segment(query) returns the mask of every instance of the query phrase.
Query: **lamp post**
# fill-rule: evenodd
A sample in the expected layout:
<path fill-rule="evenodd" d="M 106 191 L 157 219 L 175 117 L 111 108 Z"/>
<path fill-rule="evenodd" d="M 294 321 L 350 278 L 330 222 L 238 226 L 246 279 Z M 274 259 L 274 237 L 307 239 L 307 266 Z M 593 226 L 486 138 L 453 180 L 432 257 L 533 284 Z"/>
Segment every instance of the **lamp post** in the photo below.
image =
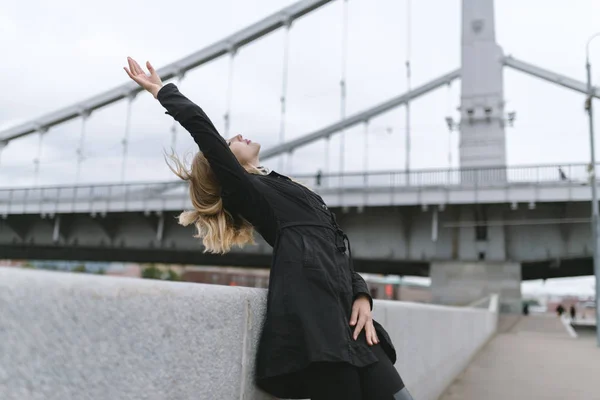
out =
<path fill-rule="evenodd" d="M 592 230 L 594 270 L 596 281 L 595 289 L 596 307 L 596 322 L 597 326 L 596 333 L 597 346 L 600 347 L 600 319 L 600 272 L 599 233 L 598 225 L 599 219 L 599 211 L 597 194 L 596 169 L 593 118 L 593 101 L 594 89 L 591 82 L 591 66 L 589 58 L 589 50 L 590 44 L 595 38 L 600 37 L 600 31 L 590 37 L 586 44 L 586 63 L 587 85 L 587 90 L 586 109 L 588 114 L 589 122 L 590 147 L 591 157 L 591 164 L 590 169 L 591 177 L 590 181 L 592 190 Z"/>

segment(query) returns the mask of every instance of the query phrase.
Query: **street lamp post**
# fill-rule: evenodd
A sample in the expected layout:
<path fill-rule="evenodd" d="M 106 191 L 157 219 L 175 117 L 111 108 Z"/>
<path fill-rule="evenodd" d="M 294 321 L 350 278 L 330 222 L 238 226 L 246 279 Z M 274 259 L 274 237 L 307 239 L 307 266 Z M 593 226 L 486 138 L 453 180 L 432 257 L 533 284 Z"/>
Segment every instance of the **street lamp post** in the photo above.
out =
<path fill-rule="evenodd" d="M 592 190 L 592 231 L 594 266 L 594 270 L 596 282 L 596 324 L 597 326 L 596 333 L 597 344 L 600 348 L 600 262 L 599 229 L 598 225 L 599 221 L 599 211 L 597 193 L 596 169 L 594 136 L 593 113 L 593 100 L 594 90 L 591 80 L 591 66 L 589 58 L 589 48 L 592 40 L 600 36 L 600 32 L 590 37 L 586 44 L 586 63 L 587 85 L 587 91 L 586 108 L 588 113 L 590 142 L 591 162 L 590 170 L 591 176 L 590 182 Z"/>

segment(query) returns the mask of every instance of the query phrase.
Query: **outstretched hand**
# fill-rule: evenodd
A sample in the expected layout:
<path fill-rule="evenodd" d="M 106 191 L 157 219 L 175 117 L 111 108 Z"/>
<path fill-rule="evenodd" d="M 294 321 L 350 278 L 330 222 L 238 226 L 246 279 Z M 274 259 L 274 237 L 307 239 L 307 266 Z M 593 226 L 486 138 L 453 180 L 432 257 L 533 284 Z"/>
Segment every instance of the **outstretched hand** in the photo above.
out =
<path fill-rule="evenodd" d="M 373 345 L 379 343 L 379 341 L 374 326 L 371 313 L 370 302 L 366 296 L 362 296 L 357 297 L 352 306 L 352 313 L 350 321 L 350 325 L 355 327 L 353 335 L 354 340 L 356 340 L 362 329 L 365 329 L 366 338 L 368 345 Z"/>
<path fill-rule="evenodd" d="M 148 76 L 136 61 L 130 57 L 127 57 L 129 68 L 124 67 L 124 69 L 130 78 L 134 81 L 140 86 L 149 92 L 156 98 L 159 90 L 162 88 L 163 84 L 160 78 L 148 60 L 145 65 L 150 73 Z"/>

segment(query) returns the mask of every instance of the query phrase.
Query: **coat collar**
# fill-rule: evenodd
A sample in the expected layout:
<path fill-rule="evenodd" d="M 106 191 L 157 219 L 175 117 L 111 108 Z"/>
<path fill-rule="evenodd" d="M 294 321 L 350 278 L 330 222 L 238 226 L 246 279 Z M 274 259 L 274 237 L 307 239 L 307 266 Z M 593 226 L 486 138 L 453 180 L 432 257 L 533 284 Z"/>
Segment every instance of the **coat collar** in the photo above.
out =
<path fill-rule="evenodd" d="M 290 178 L 284 175 L 280 174 L 273 170 L 269 170 L 268 168 L 262 166 L 258 168 L 266 173 L 266 176 L 274 177 L 278 177 L 283 178 L 287 180 L 291 180 Z"/>

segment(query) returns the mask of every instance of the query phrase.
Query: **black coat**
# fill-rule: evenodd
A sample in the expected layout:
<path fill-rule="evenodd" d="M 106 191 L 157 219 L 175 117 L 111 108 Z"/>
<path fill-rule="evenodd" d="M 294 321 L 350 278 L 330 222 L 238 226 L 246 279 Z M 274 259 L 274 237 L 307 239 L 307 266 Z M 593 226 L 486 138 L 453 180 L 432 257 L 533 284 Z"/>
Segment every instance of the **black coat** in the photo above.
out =
<path fill-rule="evenodd" d="M 346 253 L 348 240 L 336 223 L 335 216 L 316 193 L 280 174 L 272 172 L 267 175 L 250 174 L 244 170 L 202 109 L 183 96 L 174 84 L 167 84 L 158 92 L 158 100 L 175 119 L 190 133 L 209 162 L 222 187 L 223 205 L 230 214 L 241 216 L 250 222 L 256 230 L 274 249 L 267 302 L 267 311 L 256 360 L 256 383 L 267 392 L 282 398 L 308 398 L 304 389 L 302 371 L 313 361 L 347 362 L 359 368 L 378 361 L 363 338 L 355 341 L 352 337 L 354 328 L 349 325 L 353 301 L 359 295 L 367 296 L 373 305 L 366 283 L 352 267 L 351 254 Z M 385 330 L 375 322 L 375 326 L 382 346 L 394 364 L 396 358 L 395 350 Z"/>

